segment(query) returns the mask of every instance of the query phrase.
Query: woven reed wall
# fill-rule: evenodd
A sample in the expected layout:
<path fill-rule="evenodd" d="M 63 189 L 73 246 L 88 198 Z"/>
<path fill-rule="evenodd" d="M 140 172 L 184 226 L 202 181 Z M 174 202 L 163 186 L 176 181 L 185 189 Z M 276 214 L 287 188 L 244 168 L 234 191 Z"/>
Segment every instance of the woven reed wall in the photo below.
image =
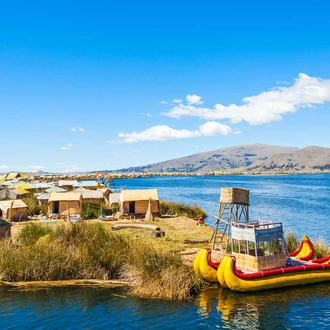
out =
<path fill-rule="evenodd" d="M 257 257 L 249 255 L 237 253 L 233 252 L 232 254 L 236 259 L 236 266 L 239 268 L 251 271 L 259 271 L 277 268 L 284 267 L 286 266 L 286 253 L 281 253 L 274 255 Z"/>
<path fill-rule="evenodd" d="M 249 205 L 249 191 L 248 189 L 238 188 L 221 188 L 220 198 L 220 202 L 222 203 L 237 204 Z"/>

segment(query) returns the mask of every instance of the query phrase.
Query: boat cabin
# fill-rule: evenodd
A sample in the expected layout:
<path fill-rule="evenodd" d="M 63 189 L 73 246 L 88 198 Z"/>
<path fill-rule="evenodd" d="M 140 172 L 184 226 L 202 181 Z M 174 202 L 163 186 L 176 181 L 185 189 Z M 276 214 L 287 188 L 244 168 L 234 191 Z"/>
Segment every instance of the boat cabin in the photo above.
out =
<path fill-rule="evenodd" d="M 286 260 L 285 241 L 283 231 L 282 223 L 276 223 L 269 221 L 250 221 L 249 223 L 235 222 L 231 222 L 231 234 L 230 232 L 232 254 L 236 259 L 236 264 L 238 268 L 250 271 L 258 271 L 271 269 L 286 266 Z"/>

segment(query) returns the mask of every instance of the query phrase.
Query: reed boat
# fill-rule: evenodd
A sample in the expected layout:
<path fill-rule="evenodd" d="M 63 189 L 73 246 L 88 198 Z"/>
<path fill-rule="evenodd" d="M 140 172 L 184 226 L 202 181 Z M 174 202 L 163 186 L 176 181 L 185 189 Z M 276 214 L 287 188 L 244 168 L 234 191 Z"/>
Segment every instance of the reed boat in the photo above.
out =
<path fill-rule="evenodd" d="M 225 224 L 223 235 L 228 232 L 226 250 L 231 250 L 230 254 L 223 255 L 220 262 L 213 262 L 211 255 L 213 251 L 209 248 L 202 249 L 197 255 L 194 261 L 194 271 L 210 282 L 219 282 L 222 286 L 231 290 L 241 292 L 271 289 L 330 281 L 330 256 L 316 259 L 316 252 L 313 244 L 308 237 L 304 235 L 297 249 L 292 252 L 288 252 L 281 222 L 258 220 L 250 221 L 248 214 L 249 199 L 248 190 L 237 188 L 222 188 L 219 207 L 219 212 L 214 232 L 211 239 L 214 248 L 217 236 L 218 226 L 220 222 Z M 229 215 L 227 221 L 222 218 L 223 214 Z"/>
<path fill-rule="evenodd" d="M 242 292 L 255 291 L 278 288 L 301 285 L 311 284 L 330 281 L 330 264 L 311 262 L 293 261 L 293 265 L 261 271 L 253 272 L 246 272 L 236 267 L 236 260 L 234 256 L 226 256 L 222 261 L 217 273 L 218 279 L 221 285 L 235 291 Z"/>
<path fill-rule="evenodd" d="M 223 279 L 223 271 L 219 271 L 220 263 L 219 261 L 212 261 L 212 248 L 203 248 L 196 256 L 193 264 L 194 270 L 196 274 L 200 274 L 204 279 L 210 282 L 219 282 L 226 286 Z M 313 244 L 310 240 L 308 236 L 304 235 L 297 249 L 287 255 L 294 257 L 295 259 L 304 261 L 311 260 L 315 255 L 315 249 Z M 312 260 L 313 263 L 323 263 L 325 264 L 330 263 L 330 256 L 326 257 Z M 220 280 L 218 276 L 222 277 Z"/>
<path fill-rule="evenodd" d="M 300 285 L 310 284 L 330 281 L 330 256 L 315 259 L 315 248 L 308 236 L 304 235 L 302 238 L 298 248 L 294 252 L 284 254 L 280 249 L 273 255 L 269 255 L 265 256 L 265 251 L 259 252 L 259 256 L 250 255 L 243 251 L 224 256 L 221 262 L 216 262 L 212 260 L 212 250 L 209 248 L 202 249 L 197 255 L 194 261 L 194 268 L 195 272 L 200 274 L 204 279 L 210 282 L 219 282 L 221 286 L 228 288 L 234 291 L 242 292 L 255 291 Z M 272 223 L 271 228 L 274 235 L 274 227 L 281 234 L 281 224 L 276 224 Z M 248 228 L 247 224 L 240 224 L 241 229 Z M 282 263 L 279 267 L 273 266 L 284 260 L 285 264 Z M 267 235 L 263 231 L 263 240 Z M 240 266 L 237 265 L 237 259 L 240 260 Z M 234 229 L 233 237 L 237 239 Z M 266 249 L 269 254 L 269 246 Z M 253 229 L 258 231 L 258 227 Z M 265 230 L 263 223 L 262 228 Z"/>

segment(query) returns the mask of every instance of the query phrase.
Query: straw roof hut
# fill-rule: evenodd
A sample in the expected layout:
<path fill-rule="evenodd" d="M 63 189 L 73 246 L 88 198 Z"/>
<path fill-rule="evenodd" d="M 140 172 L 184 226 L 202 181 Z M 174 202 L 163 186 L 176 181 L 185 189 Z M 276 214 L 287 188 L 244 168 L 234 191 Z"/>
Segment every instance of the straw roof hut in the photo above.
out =
<path fill-rule="evenodd" d="M 64 192 L 68 191 L 60 187 L 56 186 L 53 186 L 49 188 L 45 191 L 48 193 L 55 192 Z"/>
<path fill-rule="evenodd" d="M 2 189 L 0 192 L 0 200 L 8 199 L 12 199 L 13 200 L 19 198 L 24 194 L 18 190 L 14 188 L 7 188 L 9 187 Z"/>
<path fill-rule="evenodd" d="M 28 206 L 21 200 L 7 200 L 3 201 L 0 201 L 0 203 L 1 217 L 9 221 L 13 221 L 24 220 L 28 218 Z"/>
<path fill-rule="evenodd" d="M 109 204 L 110 208 L 114 209 L 115 208 L 119 206 L 119 200 L 120 192 L 111 192 L 109 196 Z"/>
<path fill-rule="evenodd" d="M 133 215 L 145 215 L 148 209 L 149 204 L 150 202 L 150 209 L 152 214 L 159 214 L 159 204 L 158 193 L 157 189 L 133 190 L 129 190 L 125 189 L 120 192 L 118 202 L 120 211 L 124 214 Z"/>
<path fill-rule="evenodd" d="M 37 190 L 35 186 L 27 182 L 20 182 L 15 185 L 15 188 L 19 190 L 23 190 L 22 189 L 30 193 L 36 192 L 36 190 Z"/>
<path fill-rule="evenodd" d="M 105 187 L 101 188 L 98 188 L 97 190 L 102 192 L 104 197 L 105 197 L 106 201 L 106 204 L 109 204 L 109 196 L 111 192 L 111 190 L 109 188 Z"/>
<path fill-rule="evenodd" d="M 46 193 L 41 193 L 37 196 L 36 196 L 39 202 L 39 205 L 44 206 L 48 206 L 49 196 L 50 198 L 50 193 L 44 192 Z"/>
<path fill-rule="evenodd" d="M 6 179 L 9 180 L 15 179 L 21 177 L 21 174 L 17 172 L 11 172 L 6 175 Z"/>
<path fill-rule="evenodd" d="M 98 181 L 94 180 L 83 180 L 78 182 L 73 186 L 76 188 L 84 188 L 92 190 L 95 190 L 100 187 L 100 183 Z"/>
<path fill-rule="evenodd" d="M 77 188 L 79 189 L 75 189 L 74 192 L 80 192 L 82 195 L 83 203 L 92 203 L 99 204 L 106 203 L 105 198 L 102 191 L 96 190 L 91 190 L 83 188 Z"/>
<path fill-rule="evenodd" d="M 58 186 L 66 190 L 74 189 L 72 188 L 75 187 L 78 182 L 77 180 L 59 180 L 58 182 Z"/>
<path fill-rule="evenodd" d="M 49 183 L 43 182 L 38 182 L 34 184 L 35 187 L 37 192 L 43 192 L 52 187 L 53 187 L 53 185 Z"/>
<path fill-rule="evenodd" d="M 81 192 L 51 192 L 48 202 L 48 216 L 55 214 L 61 216 L 67 216 L 68 210 L 71 215 L 75 214 L 80 216 L 82 212 L 82 196 Z"/>

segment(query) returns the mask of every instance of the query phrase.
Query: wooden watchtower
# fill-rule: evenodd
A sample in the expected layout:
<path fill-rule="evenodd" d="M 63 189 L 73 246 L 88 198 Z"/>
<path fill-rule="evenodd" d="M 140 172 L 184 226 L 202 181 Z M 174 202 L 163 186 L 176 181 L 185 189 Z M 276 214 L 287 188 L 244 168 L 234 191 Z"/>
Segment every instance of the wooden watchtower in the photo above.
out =
<path fill-rule="evenodd" d="M 215 217 L 216 221 L 215 226 L 210 242 L 212 242 L 212 248 L 213 250 L 218 236 L 219 231 L 222 232 L 220 241 L 222 242 L 225 235 L 230 229 L 230 224 L 234 222 L 240 222 L 249 223 L 249 190 L 241 188 L 221 188 L 219 206 L 218 211 L 218 215 Z"/>

